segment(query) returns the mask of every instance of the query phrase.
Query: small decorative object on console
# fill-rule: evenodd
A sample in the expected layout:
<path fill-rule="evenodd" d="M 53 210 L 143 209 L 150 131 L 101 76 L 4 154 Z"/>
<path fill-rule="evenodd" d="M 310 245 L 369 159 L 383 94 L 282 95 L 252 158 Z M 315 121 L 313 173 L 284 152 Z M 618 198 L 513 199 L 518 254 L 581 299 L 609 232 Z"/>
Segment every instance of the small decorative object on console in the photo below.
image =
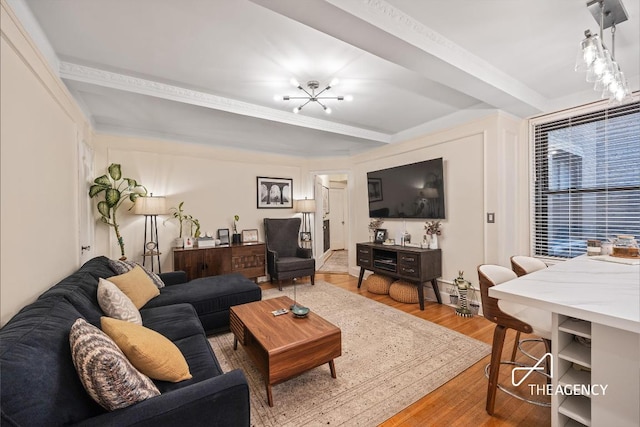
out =
<path fill-rule="evenodd" d="M 375 232 L 375 243 L 384 243 L 384 242 L 386 238 L 386 233 L 387 233 L 386 229 L 376 229 Z"/>
<path fill-rule="evenodd" d="M 247 230 L 242 230 L 241 239 L 242 243 L 258 242 L 258 230 L 256 229 L 249 229 Z"/>

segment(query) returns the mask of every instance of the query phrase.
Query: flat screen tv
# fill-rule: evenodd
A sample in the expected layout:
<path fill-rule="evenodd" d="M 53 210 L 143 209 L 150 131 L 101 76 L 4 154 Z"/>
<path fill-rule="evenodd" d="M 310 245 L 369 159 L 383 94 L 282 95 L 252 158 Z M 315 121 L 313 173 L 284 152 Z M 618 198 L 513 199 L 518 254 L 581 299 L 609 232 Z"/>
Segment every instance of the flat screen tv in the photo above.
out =
<path fill-rule="evenodd" d="M 404 218 L 445 219 L 445 206 L 443 168 L 443 158 L 438 158 L 376 171 L 367 172 L 368 186 L 369 214 L 370 218 Z"/>

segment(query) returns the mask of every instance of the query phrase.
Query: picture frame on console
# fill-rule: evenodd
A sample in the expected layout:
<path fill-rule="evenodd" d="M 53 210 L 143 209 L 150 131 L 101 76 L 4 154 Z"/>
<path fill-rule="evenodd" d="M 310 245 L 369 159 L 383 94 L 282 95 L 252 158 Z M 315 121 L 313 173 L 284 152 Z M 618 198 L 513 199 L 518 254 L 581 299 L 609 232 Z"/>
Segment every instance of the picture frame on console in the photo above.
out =
<path fill-rule="evenodd" d="M 241 235 L 241 242 L 243 243 L 247 243 L 258 242 L 258 230 L 256 229 L 248 229 L 246 230 L 242 230 Z"/>
<path fill-rule="evenodd" d="M 218 238 L 220 241 L 220 245 L 228 245 L 230 242 L 229 237 L 230 239 L 230 233 L 229 229 L 219 229 L 217 230 Z"/>
<path fill-rule="evenodd" d="M 274 208 L 289 209 L 293 209 L 293 191 L 292 189 L 293 179 L 287 178 L 257 177 L 257 209 L 270 209 Z"/>
<path fill-rule="evenodd" d="M 385 229 L 376 229 L 375 232 L 375 237 L 374 242 L 377 243 L 382 243 L 384 242 L 386 238 L 387 230 Z"/>
<path fill-rule="evenodd" d="M 300 232 L 300 240 L 303 242 L 310 242 L 311 240 L 311 232 Z"/>

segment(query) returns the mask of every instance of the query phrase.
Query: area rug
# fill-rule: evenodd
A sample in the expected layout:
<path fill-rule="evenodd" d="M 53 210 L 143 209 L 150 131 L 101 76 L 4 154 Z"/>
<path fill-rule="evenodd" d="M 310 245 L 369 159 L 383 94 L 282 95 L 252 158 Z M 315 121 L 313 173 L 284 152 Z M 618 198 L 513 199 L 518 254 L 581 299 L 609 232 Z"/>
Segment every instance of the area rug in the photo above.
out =
<path fill-rule="evenodd" d="M 342 332 L 342 355 L 335 360 L 337 379 L 331 377 L 328 363 L 286 382 L 273 387 L 274 407 L 268 407 L 264 380 L 240 344 L 237 351 L 233 351 L 233 335 L 229 333 L 210 337 L 210 342 L 224 372 L 240 367 L 248 378 L 251 404 L 251 425 L 256 426 L 376 426 L 445 383 L 491 352 L 489 345 L 322 281 L 317 281 L 315 285 L 305 284 L 296 286 L 296 300 L 339 327 Z M 263 291 L 263 299 L 286 295 L 293 299 L 293 286 L 281 290 L 271 289 Z"/>
<path fill-rule="evenodd" d="M 318 271 L 324 273 L 344 273 L 348 272 L 348 250 L 339 250 L 337 251 L 333 251 L 329 257 Z"/>

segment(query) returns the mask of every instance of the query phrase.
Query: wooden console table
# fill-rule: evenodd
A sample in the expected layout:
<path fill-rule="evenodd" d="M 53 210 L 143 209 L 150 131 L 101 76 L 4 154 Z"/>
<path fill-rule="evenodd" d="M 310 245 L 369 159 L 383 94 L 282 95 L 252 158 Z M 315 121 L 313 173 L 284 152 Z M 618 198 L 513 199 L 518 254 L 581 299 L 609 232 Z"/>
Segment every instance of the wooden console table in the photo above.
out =
<path fill-rule="evenodd" d="M 424 291 L 423 286 L 430 281 L 436 296 L 438 303 L 442 303 L 440 293 L 436 279 L 442 275 L 441 249 L 436 250 L 394 245 L 384 245 L 376 243 L 357 243 L 356 248 L 356 255 L 357 265 L 361 267 L 358 282 L 359 289 L 366 269 L 376 273 L 416 283 L 418 287 L 420 309 L 424 311 Z"/>
<path fill-rule="evenodd" d="M 254 243 L 234 244 L 222 246 L 204 248 L 174 249 L 174 269 L 185 271 L 189 280 L 197 278 L 238 272 L 251 279 L 257 280 L 258 277 L 265 276 L 266 245 L 261 242 Z"/>

